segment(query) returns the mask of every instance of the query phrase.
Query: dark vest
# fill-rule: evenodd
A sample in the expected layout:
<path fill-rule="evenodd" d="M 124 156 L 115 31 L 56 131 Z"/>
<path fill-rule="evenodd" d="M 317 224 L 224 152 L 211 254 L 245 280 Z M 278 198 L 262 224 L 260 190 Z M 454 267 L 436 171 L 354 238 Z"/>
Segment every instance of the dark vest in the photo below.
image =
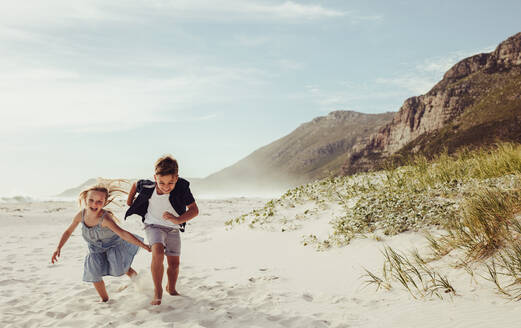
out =
<path fill-rule="evenodd" d="M 132 204 L 126 212 L 125 219 L 131 215 L 136 214 L 142 217 L 142 221 L 144 222 L 146 213 L 147 213 L 149 201 L 155 189 L 155 182 L 148 180 L 139 180 L 137 183 L 137 189 L 138 195 Z M 194 199 L 189 188 L 189 182 L 183 178 L 179 178 L 174 188 L 169 195 L 169 199 L 170 203 L 176 212 L 180 215 L 186 212 L 186 206 L 194 202 Z M 179 228 L 180 232 L 184 232 L 186 223 L 181 223 Z"/>

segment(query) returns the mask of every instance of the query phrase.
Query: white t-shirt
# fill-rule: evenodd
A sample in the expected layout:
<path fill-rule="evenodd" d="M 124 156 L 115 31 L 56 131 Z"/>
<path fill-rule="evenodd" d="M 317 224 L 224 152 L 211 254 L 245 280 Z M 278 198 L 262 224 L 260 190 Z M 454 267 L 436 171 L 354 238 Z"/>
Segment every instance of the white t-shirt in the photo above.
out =
<path fill-rule="evenodd" d="M 144 224 L 152 224 L 175 228 L 179 228 L 179 225 L 163 219 L 163 212 L 169 212 L 178 218 L 179 215 L 174 209 L 170 203 L 169 198 L 169 194 L 157 195 L 157 188 L 155 188 L 150 198 L 147 212 L 145 216 Z"/>

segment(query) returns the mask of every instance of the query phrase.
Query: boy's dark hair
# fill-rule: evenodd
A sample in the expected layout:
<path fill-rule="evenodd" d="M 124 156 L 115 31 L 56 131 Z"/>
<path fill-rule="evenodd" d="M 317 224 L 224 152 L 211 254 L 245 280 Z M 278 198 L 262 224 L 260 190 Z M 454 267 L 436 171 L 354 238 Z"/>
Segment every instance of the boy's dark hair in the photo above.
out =
<path fill-rule="evenodd" d="M 177 175 L 178 173 L 178 164 L 176 160 L 170 155 L 166 155 L 161 157 L 156 161 L 155 166 L 155 174 L 158 175 L 162 176 L 169 175 Z"/>

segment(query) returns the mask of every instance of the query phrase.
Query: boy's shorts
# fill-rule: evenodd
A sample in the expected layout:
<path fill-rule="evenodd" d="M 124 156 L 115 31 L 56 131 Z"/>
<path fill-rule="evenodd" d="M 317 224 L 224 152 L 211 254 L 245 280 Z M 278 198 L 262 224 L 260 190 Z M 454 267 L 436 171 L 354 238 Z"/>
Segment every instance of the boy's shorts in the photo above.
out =
<path fill-rule="evenodd" d="M 181 242 L 179 229 L 162 226 L 158 225 L 150 224 L 145 224 L 145 230 L 148 242 L 150 246 L 160 242 L 165 248 L 165 256 L 180 256 Z"/>

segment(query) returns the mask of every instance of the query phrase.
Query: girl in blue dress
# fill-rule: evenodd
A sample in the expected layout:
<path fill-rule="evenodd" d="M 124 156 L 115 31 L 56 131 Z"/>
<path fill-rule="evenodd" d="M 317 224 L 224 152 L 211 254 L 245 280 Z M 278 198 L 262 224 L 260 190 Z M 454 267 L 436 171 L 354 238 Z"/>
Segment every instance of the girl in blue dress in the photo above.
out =
<path fill-rule="evenodd" d="M 126 191 L 114 186 L 115 181 L 97 184 L 81 192 L 79 198 L 80 207 L 84 206 L 75 216 L 72 223 L 64 232 L 57 248 L 52 256 L 52 263 L 56 262 L 61 253 L 61 249 L 78 225 L 81 224 L 83 237 L 87 243 L 89 251 L 85 258 L 84 267 L 83 281 L 92 282 L 102 301 L 105 302 L 109 299 L 102 276 L 120 276 L 126 273 L 131 278 L 137 274 L 131 267 L 132 260 L 140 247 L 150 252 L 151 248 L 143 242 L 143 238 L 134 235 L 118 226 L 112 212 L 104 209 L 114 198 L 114 193 Z"/>

